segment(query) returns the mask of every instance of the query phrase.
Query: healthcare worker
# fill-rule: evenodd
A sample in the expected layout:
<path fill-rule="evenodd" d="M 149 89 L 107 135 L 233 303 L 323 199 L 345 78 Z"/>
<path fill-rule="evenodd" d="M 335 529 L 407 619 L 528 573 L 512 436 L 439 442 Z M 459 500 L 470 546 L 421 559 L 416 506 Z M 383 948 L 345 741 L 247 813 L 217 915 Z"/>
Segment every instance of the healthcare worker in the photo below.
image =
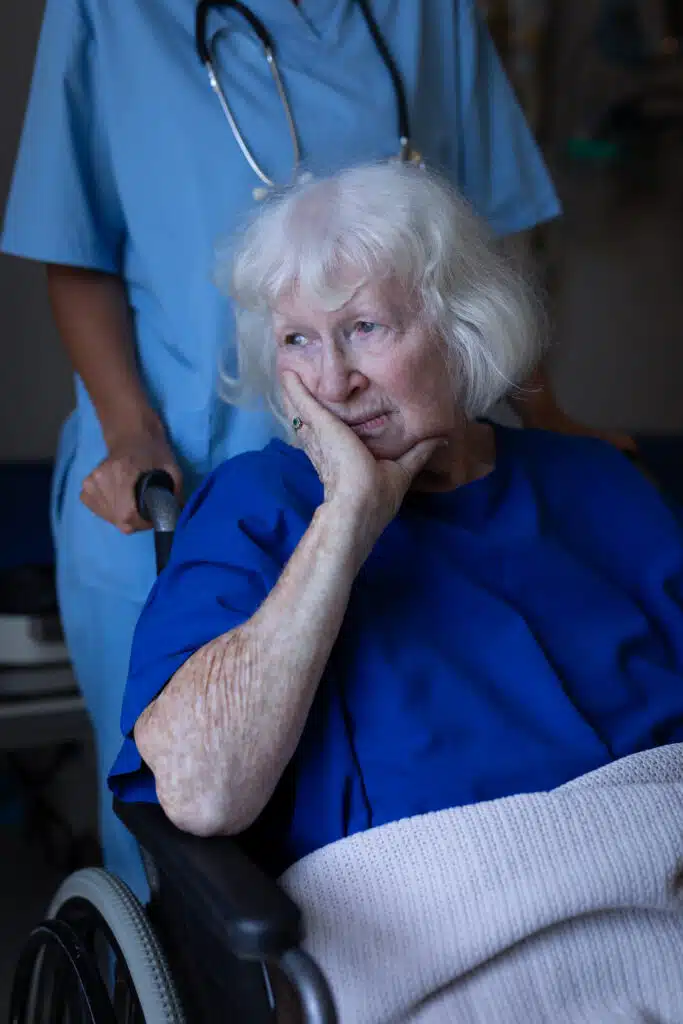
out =
<path fill-rule="evenodd" d="M 165 467 L 186 494 L 223 458 L 266 443 L 275 427 L 264 410 L 236 411 L 218 397 L 219 352 L 226 351 L 230 370 L 231 309 L 211 283 L 215 246 L 268 191 L 307 173 L 319 176 L 359 162 L 397 158 L 420 160 L 448 175 L 501 236 L 520 232 L 559 213 L 556 195 L 473 0 L 275 0 L 248 0 L 248 4 L 196 5 L 190 0 L 148 0 L 144 3 L 111 3 L 106 0 L 48 0 L 32 87 L 2 238 L 3 251 L 46 263 L 55 319 L 76 374 L 77 408 L 64 427 L 57 456 L 53 500 L 59 596 L 69 650 L 95 728 L 102 783 L 120 745 L 119 714 L 134 624 L 154 578 L 153 543 L 133 509 L 132 490 L 140 470 Z M 115 819 L 104 794 L 100 820 L 105 863 L 142 894 L 146 890 L 134 842 Z M 213 69 L 219 89 L 212 92 L 209 70 Z"/>

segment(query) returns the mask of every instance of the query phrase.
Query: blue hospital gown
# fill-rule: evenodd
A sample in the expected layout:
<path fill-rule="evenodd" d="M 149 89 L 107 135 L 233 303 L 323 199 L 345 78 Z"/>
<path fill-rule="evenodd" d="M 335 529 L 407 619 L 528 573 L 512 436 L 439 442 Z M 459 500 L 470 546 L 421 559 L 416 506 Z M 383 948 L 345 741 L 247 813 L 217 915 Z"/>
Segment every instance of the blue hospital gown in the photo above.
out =
<path fill-rule="evenodd" d="M 498 464 L 490 476 L 448 494 L 410 494 L 397 518 L 382 535 L 356 581 L 341 632 L 319 689 L 299 748 L 260 824 L 275 852 L 275 871 L 342 836 L 408 816 L 524 792 L 547 790 L 628 754 L 683 739 L 683 534 L 675 514 L 623 455 L 600 441 L 497 427 Z M 138 716 L 195 649 L 246 621 L 268 595 L 323 497 L 316 473 L 304 453 L 274 440 L 264 452 L 239 456 L 216 471 L 186 509 L 170 565 L 155 586 L 137 629 L 122 716 L 124 744 L 109 781 L 114 792 L 128 800 L 156 800 L 154 780 L 138 754 L 131 732 Z"/>

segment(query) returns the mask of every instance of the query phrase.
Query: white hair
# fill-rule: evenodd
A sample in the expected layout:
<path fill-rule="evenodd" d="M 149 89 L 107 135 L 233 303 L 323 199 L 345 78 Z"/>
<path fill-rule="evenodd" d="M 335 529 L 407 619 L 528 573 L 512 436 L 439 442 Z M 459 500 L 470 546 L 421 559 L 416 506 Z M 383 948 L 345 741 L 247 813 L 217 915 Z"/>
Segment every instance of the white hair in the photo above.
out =
<path fill-rule="evenodd" d="M 218 260 L 216 282 L 234 300 L 237 332 L 237 375 L 222 372 L 223 397 L 234 405 L 263 398 L 276 416 L 282 416 L 275 370 L 276 351 L 271 314 L 283 296 L 297 292 L 327 309 L 339 309 L 362 285 L 385 281 L 398 284 L 442 341 L 456 401 L 469 419 L 482 416 L 532 369 L 542 353 L 542 318 L 534 290 L 511 259 L 504 256 L 492 233 L 455 190 L 435 175 L 409 165 L 394 163 L 353 168 L 323 180 L 301 184 L 266 202 L 239 237 L 229 257 Z"/>

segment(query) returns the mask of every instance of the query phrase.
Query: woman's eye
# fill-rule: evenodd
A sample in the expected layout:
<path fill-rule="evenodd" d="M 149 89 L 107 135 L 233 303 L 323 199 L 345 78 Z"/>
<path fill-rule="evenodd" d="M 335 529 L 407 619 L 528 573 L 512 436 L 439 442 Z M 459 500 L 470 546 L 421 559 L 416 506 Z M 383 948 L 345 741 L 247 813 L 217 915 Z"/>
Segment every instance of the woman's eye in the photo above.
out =
<path fill-rule="evenodd" d="M 379 325 L 374 322 L 368 321 L 358 321 L 354 327 L 354 332 L 366 336 L 371 334 L 376 331 Z"/>
<path fill-rule="evenodd" d="M 307 339 L 304 335 L 297 333 L 290 333 L 285 336 L 284 341 L 285 346 L 292 347 L 301 347 L 307 345 Z"/>

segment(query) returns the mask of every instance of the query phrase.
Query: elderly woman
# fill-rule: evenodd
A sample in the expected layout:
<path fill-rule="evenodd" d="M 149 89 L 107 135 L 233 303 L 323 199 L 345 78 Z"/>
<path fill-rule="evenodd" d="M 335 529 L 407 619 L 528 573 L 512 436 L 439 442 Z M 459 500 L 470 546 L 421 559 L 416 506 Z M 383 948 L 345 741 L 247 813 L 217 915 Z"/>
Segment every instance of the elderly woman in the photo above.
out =
<path fill-rule="evenodd" d="M 241 833 L 257 823 L 278 870 L 342 837 L 411 815 L 554 787 L 631 753 L 683 739 L 683 543 L 678 521 L 651 484 L 619 452 L 598 440 L 500 428 L 481 417 L 534 366 L 540 345 L 535 298 L 467 206 L 440 181 L 419 169 L 377 165 L 301 186 L 267 205 L 242 237 L 229 274 L 239 313 L 239 375 L 228 383 L 230 401 L 264 398 L 290 427 L 291 441 L 233 459 L 216 471 L 187 505 L 170 565 L 157 582 L 138 626 L 122 720 L 126 739 L 110 781 L 115 792 L 130 800 L 157 800 L 177 826 L 200 835 Z"/>

